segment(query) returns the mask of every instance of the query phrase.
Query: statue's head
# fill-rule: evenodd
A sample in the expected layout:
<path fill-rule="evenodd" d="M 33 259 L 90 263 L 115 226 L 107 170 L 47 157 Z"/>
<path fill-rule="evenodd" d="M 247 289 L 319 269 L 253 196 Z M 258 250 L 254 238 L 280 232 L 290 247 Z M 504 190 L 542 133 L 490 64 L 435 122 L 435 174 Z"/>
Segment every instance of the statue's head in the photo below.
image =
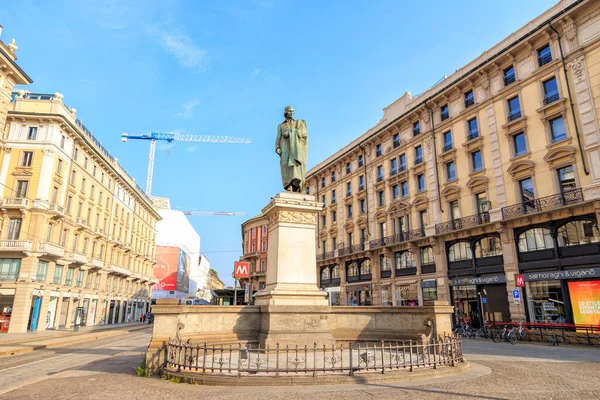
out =
<path fill-rule="evenodd" d="M 294 108 L 291 106 L 286 106 L 284 110 L 284 116 L 286 119 L 293 118 L 294 114 Z"/>

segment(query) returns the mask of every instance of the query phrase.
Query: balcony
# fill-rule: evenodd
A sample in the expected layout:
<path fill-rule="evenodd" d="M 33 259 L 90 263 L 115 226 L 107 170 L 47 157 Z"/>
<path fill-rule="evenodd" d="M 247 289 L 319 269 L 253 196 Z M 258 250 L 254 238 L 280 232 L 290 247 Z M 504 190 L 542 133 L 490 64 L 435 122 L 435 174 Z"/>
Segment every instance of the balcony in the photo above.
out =
<path fill-rule="evenodd" d="M 38 249 L 37 249 L 40 253 L 44 253 L 46 255 L 58 258 L 63 258 L 65 253 L 64 251 L 64 247 L 51 243 L 47 242 L 45 243 L 39 243 L 38 245 Z"/>
<path fill-rule="evenodd" d="M 323 261 L 329 259 L 334 258 L 334 251 L 330 251 L 328 252 L 324 252 L 320 254 L 317 254 L 316 259 L 316 261 Z"/>
<path fill-rule="evenodd" d="M 467 136 L 467 141 L 470 141 L 479 137 L 477 128 L 474 130 L 470 131 Z"/>
<path fill-rule="evenodd" d="M 135 273 L 132 273 L 131 277 L 136 280 L 141 280 L 142 278 L 142 277 L 141 273 L 133 272 Z"/>
<path fill-rule="evenodd" d="M 255 252 L 251 252 L 244 254 L 243 258 L 246 260 L 255 259 L 259 257 L 261 253 L 258 251 L 253 251 Z"/>
<path fill-rule="evenodd" d="M 32 242 L 25 240 L 0 240 L 0 250 L 9 251 L 21 251 L 26 252 L 31 251 L 32 247 Z"/>
<path fill-rule="evenodd" d="M 405 233 L 406 237 L 406 240 L 415 240 L 420 239 L 425 237 L 425 228 L 419 228 Z"/>
<path fill-rule="evenodd" d="M 93 268 L 99 269 L 103 269 L 104 267 L 104 263 L 101 259 L 95 258 L 93 258 L 91 264 Z"/>
<path fill-rule="evenodd" d="M 3 202 L 2 203 L 2 208 L 7 209 L 22 209 L 27 207 L 29 203 L 29 200 L 25 198 L 5 198 Z"/>
<path fill-rule="evenodd" d="M 423 163 L 423 159 L 422 156 L 415 158 L 414 166 L 417 166 Z"/>
<path fill-rule="evenodd" d="M 378 175 L 376 180 L 378 181 L 376 182 L 382 182 L 384 178 L 383 179 L 383 175 Z"/>
<path fill-rule="evenodd" d="M 49 210 L 56 213 L 63 215 L 64 215 L 64 209 L 62 206 L 55 204 L 50 204 L 49 206 Z"/>
<path fill-rule="evenodd" d="M 65 259 L 70 260 L 72 263 L 79 264 L 83 265 L 88 263 L 88 257 L 84 254 L 77 252 L 69 252 L 65 254 Z"/>
<path fill-rule="evenodd" d="M 375 248 L 388 246 L 400 243 L 406 241 L 406 233 L 402 233 L 394 235 L 393 235 L 382 238 L 377 239 L 370 241 L 370 247 L 371 249 Z"/>
<path fill-rule="evenodd" d="M 339 250 L 339 255 L 341 256 L 355 254 L 364 251 L 365 247 L 363 242 L 360 244 L 346 247 Z"/>
<path fill-rule="evenodd" d="M 505 207 L 502 208 L 502 218 L 506 219 L 518 217 L 524 215 L 545 211 L 551 211 L 564 206 L 582 203 L 584 201 L 582 189 L 574 189 L 561 193 L 537 199 L 529 200 L 521 203 Z"/>
<path fill-rule="evenodd" d="M 483 212 L 478 214 L 465 217 L 459 218 L 443 223 L 437 224 L 435 227 L 436 234 L 441 234 L 463 229 L 471 228 L 490 222 L 489 212 Z"/>
<path fill-rule="evenodd" d="M 446 152 L 452 149 L 453 147 L 452 143 L 447 143 L 446 145 L 445 143 L 442 149 L 442 153 Z"/>
<path fill-rule="evenodd" d="M 101 235 L 105 234 L 104 233 L 103 229 L 98 227 L 97 226 L 94 230 L 96 234 Z"/>
<path fill-rule="evenodd" d="M 256 270 L 251 273 L 252 276 L 258 276 L 256 277 L 265 276 L 266 274 L 266 270 Z"/>
<path fill-rule="evenodd" d="M 391 170 L 389 175 L 391 176 L 395 176 L 398 172 L 398 170 L 394 168 L 394 169 Z"/>
<path fill-rule="evenodd" d="M 109 264 L 108 271 L 110 273 L 126 276 L 130 276 L 133 274 L 128 269 L 118 266 L 114 264 Z"/>
<path fill-rule="evenodd" d="M 509 112 L 508 119 L 509 123 L 511 121 L 517 120 L 515 119 L 521 118 L 522 114 L 520 109 L 516 110 L 514 110 Z"/>
<path fill-rule="evenodd" d="M 77 219 L 76 217 L 76 224 L 84 228 L 88 228 L 89 226 L 87 220 L 86 220 L 82 218 L 78 217 Z"/>
<path fill-rule="evenodd" d="M 544 100 L 543 101 L 544 105 L 547 105 L 552 103 L 558 100 L 560 97 L 558 92 L 552 92 L 554 93 L 549 93 L 544 96 Z"/>

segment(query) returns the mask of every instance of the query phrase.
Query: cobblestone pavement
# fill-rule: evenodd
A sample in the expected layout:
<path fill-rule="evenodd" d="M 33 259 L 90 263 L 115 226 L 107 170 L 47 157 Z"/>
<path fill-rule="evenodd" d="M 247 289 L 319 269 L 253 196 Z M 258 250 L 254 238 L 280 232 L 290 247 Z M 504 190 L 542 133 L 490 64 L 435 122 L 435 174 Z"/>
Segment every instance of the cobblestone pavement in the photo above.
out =
<path fill-rule="evenodd" d="M 150 337 L 148 333 L 133 333 L 113 339 L 119 343 L 108 345 L 99 342 L 90 344 L 88 350 L 78 347 L 73 355 L 66 354 L 40 362 L 7 368 L 5 364 L 0 364 L 2 388 L 14 381 L 21 382 L 22 387 L 0 395 L 0 399 L 171 399 L 208 398 L 217 400 L 234 399 L 254 400 L 275 399 L 362 399 L 368 398 L 387 399 L 509 399 L 517 398 L 532 399 L 597 399 L 600 392 L 600 349 L 585 347 L 550 346 L 518 343 L 515 347 L 507 343 L 495 344 L 489 341 L 479 343 L 467 339 L 465 343 L 465 354 L 474 367 L 472 371 L 460 377 L 449 377 L 433 380 L 394 384 L 348 385 L 340 386 L 268 387 L 241 388 L 237 387 L 209 387 L 174 383 L 154 378 L 140 378 L 133 376 L 132 370 L 140 361 L 141 353 Z M 30 371 L 31 384 L 26 383 L 27 375 L 22 374 L 25 369 Z M 54 368 L 48 367 L 47 362 L 54 364 Z"/>

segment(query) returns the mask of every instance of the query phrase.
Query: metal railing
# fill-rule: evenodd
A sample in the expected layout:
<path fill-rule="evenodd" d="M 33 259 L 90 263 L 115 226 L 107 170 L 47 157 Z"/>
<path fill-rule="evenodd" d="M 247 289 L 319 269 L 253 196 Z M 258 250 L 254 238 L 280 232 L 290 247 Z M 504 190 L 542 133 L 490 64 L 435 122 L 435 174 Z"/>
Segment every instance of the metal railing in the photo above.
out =
<path fill-rule="evenodd" d="M 239 377 L 243 376 L 254 377 L 268 376 L 279 377 L 302 374 L 316 377 L 320 375 L 353 375 L 358 372 L 382 373 L 401 370 L 411 372 L 417 369 L 429 368 L 436 369 L 443 366 L 453 366 L 463 361 L 462 338 L 455 336 L 447 336 L 434 339 L 429 343 L 409 341 L 351 342 L 347 345 L 342 344 L 327 346 L 314 344 L 310 346 L 289 345 L 261 346 L 255 344 L 217 345 L 187 343 L 169 340 L 167 347 L 166 371 L 176 373 Z"/>
<path fill-rule="evenodd" d="M 505 86 L 507 86 L 515 82 L 516 78 L 514 74 L 509 74 L 504 76 L 504 82 Z"/>
<path fill-rule="evenodd" d="M 467 140 L 469 141 L 474 139 L 478 137 L 479 137 L 478 130 L 475 129 L 475 130 L 469 132 L 467 136 Z"/>
<path fill-rule="evenodd" d="M 538 60 L 539 64 L 540 67 L 552 61 L 552 55 L 550 54 L 551 53 L 540 56 L 538 56 Z"/>
<path fill-rule="evenodd" d="M 522 114 L 520 109 L 509 112 L 508 118 L 508 121 L 513 121 L 519 118 L 521 118 Z"/>
<path fill-rule="evenodd" d="M 375 248 L 392 245 L 396 244 L 401 243 L 407 240 L 407 233 L 402 233 L 394 235 L 388 236 L 382 238 L 376 239 L 370 241 L 370 248 Z"/>
<path fill-rule="evenodd" d="M 465 98 L 465 108 L 467 108 L 473 105 L 474 103 L 474 99 L 473 95 L 470 96 Z"/>
<path fill-rule="evenodd" d="M 395 168 L 391 170 L 389 175 L 392 176 L 396 175 L 398 172 L 399 171 Z"/>
<path fill-rule="evenodd" d="M 338 252 L 340 256 L 353 254 L 364 251 L 365 247 L 363 243 L 355 245 L 346 247 L 339 249 L 339 251 Z"/>
<path fill-rule="evenodd" d="M 448 143 L 443 146 L 442 152 L 445 152 L 451 150 L 453 147 L 452 143 Z"/>
<path fill-rule="evenodd" d="M 422 155 L 421 157 L 417 157 L 415 160 L 414 164 L 415 166 L 419 165 L 423 163 L 423 160 Z"/>
<path fill-rule="evenodd" d="M 410 231 L 406 233 L 406 240 L 414 240 L 418 239 L 426 237 L 425 236 L 425 229 L 423 228 L 419 228 Z"/>
<path fill-rule="evenodd" d="M 554 92 L 552 93 L 546 94 L 543 101 L 544 105 L 547 105 L 552 103 L 558 100 L 559 98 L 559 94 L 558 92 Z"/>
<path fill-rule="evenodd" d="M 502 218 L 504 219 L 517 217 L 523 215 L 544 211 L 553 210 L 562 206 L 580 203 L 584 201 L 582 189 L 574 189 L 557 194 L 536 199 L 528 200 L 524 202 L 502 208 Z"/>
<path fill-rule="evenodd" d="M 420 134 L 421 132 L 420 127 L 414 127 L 413 130 L 413 136 L 416 136 Z"/>
<path fill-rule="evenodd" d="M 439 234 L 451 232 L 457 230 L 474 227 L 490 222 L 489 212 L 483 212 L 481 213 L 465 217 L 459 218 L 443 223 L 438 224 L 435 226 L 436 234 Z"/>
<path fill-rule="evenodd" d="M 383 181 L 384 178 L 383 175 L 378 175 L 377 178 L 377 182 L 379 182 Z"/>

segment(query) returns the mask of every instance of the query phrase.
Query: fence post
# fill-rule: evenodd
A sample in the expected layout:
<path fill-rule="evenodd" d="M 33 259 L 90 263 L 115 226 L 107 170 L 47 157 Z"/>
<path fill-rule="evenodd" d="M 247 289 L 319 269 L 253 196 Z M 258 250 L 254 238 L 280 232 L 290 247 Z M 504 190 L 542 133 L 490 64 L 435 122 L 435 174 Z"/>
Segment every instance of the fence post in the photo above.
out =
<path fill-rule="evenodd" d="M 206 373 L 206 366 L 207 348 L 207 344 L 208 343 L 204 342 L 203 351 L 203 357 L 202 374 L 205 375 Z M 214 351 L 213 353 L 213 361 L 214 359 Z"/>
<path fill-rule="evenodd" d="M 382 339 L 381 343 L 381 347 L 382 365 L 382 374 L 385 374 L 385 364 L 384 347 L 384 342 Z"/>
<path fill-rule="evenodd" d="M 315 377 L 317 376 L 316 369 L 316 360 L 317 346 L 316 342 L 314 342 L 313 355 L 313 377 Z"/>
<path fill-rule="evenodd" d="M 413 372 L 412 354 L 412 340 L 409 340 L 409 356 L 410 368 L 410 372 Z"/>
<path fill-rule="evenodd" d="M 242 349 L 241 351 L 242 346 L 241 341 L 238 345 L 238 371 L 237 376 L 238 378 L 241 377 L 241 367 L 242 359 L 241 361 Z"/>
<path fill-rule="evenodd" d="M 437 362 L 436 358 L 437 354 L 436 348 L 437 349 L 436 339 L 434 337 L 433 340 L 433 361 L 434 359 L 433 368 L 436 369 L 437 369 Z"/>
<path fill-rule="evenodd" d="M 280 350 L 279 343 L 277 343 L 276 346 L 276 377 L 279 377 L 279 358 Z"/>
<path fill-rule="evenodd" d="M 352 342 L 350 342 L 349 345 L 349 369 L 350 367 L 349 375 L 352 376 L 354 375 L 353 366 L 352 348 Z"/>

